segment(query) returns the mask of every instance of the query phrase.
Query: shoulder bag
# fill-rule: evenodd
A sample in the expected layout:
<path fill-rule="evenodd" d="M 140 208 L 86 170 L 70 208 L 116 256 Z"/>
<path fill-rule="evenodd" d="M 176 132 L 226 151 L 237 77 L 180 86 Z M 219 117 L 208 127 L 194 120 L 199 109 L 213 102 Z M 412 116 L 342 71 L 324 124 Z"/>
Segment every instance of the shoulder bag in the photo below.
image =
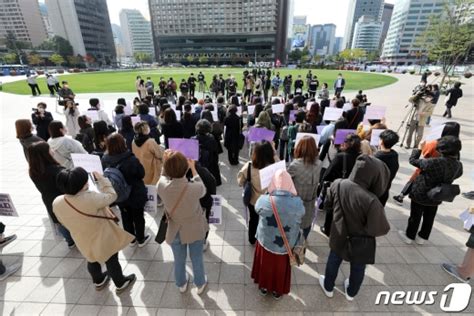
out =
<path fill-rule="evenodd" d="M 64 197 L 65 202 L 74 210 L 78 213 L 84 216 L 88 217 L 97 218 L 101 219 L 112 220 L 117 223 L 120 221 L 110 209 L 111 208 L 107 207 L 105 209 L 108 214 L 109 212 L 110 217 L 106 216 L 101 216 L 97 215 L 89 214 L 86 213 L 81 211 L 74 206 Z"/>
<path fill-rule="evenodd" d="M 456 177 L 461 167 L 460 162 L 450 183 L 443 183 L 431 189 L 427 193 L 427 197 L 432 200 L 438 202 L 452 202 L 456 196 L 460 194 L 460 187 L 456 184 L 452 184 Z"/>
<path fill-rule="evenodd" d="M 343 207 L 341 202 L 340 187 L 340 182 L 337 187 L 338 195 L 338 199 L 347 235 L 346 240 L 346 248 L 348 252 L 349 262 L 353 263 L 362 264 L 374 264 L 375 262 L 376 241 L 375 237 L 366 235 L 357 235 L 349 232 L 349 230 L 345 216 Z"/>
<path fill-rule="evenodd" d="M 289 244 L 286 234 L 281 223 L 279 215 L 275 204 L 273 199 L 271 195 L 269 195 L 270 200 L 272 207 L 273 213 L 277 223 L 278 228 L 282 237 L 286 249 L 289 257 L 290 265 L 293 266 L 299 266 L 303 264 L 305 259 L 306 242 L 300 243 L 301 238 L 302 234 L 300 230 L 297 243 L 292 249 Z"/>
<path fill-rule="evenodd" d="M 174 206 L 169 214 L 164 209 L 164 213 L 161 219 L 159 227 L 155 240 L 157 243 L 162 244 L 165 240 L 167 231 L 168 223 L 178 206 L 188 187 L 188 186 L 187 182 L 185 186 L 182 190 Z"/>
<path fill-rule="evenodd" d="M 247 171 L 247 175 L 242 194 L 243 203 L 247 208 L 250 203 L 252 195 L 251 173 L 252 164 L 253 163 L 249 162 Z"/>

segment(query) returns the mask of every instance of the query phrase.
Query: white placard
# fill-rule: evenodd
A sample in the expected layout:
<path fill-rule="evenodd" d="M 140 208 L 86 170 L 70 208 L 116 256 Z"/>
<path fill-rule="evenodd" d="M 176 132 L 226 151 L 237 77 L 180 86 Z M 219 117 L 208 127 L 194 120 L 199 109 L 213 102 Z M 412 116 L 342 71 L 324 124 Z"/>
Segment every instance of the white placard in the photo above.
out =
<path fill-rule="evenodd" d="M 429 129 L 428 133 L 425 134 L 425 138 L 423 138 L 427 141 L 436 140 L 440 138 L 443 132 L 445 126 L 444 124 L 442 125 L 434 126 Z"/>
<path fill-rule="evenodd" d="M 380 120 L 384 118 L 385 116 L 386 111 L 386 107 L 380 106 L 367 106 L 366 108 L 366 112 L 364 116 L 364 120 L 366 120 L 366 121 L 370 119 L 375 120 Z"/>
<path fill-rule="evenodd" d="M 295 142 L 295 146 L 297 146 L 299 142 L 303 137 L 308 136 L 314 138 L 316 145 L 317 146 L 318 146 L 320 139 L 320 135 L 311 133 L 297 133 Z"/>
<path fill-rule="evenodd" d="M 284 106 L 286 105 L 282 104 L 273 104 L 272 107 L 272 112 L 275 113 L 280 113 L 284 112 Z"/>
<path fill-rule="evenodd" d="M 217 109 L 217 105 L 215 105 L 213 106 L 214 110 L 215 111 L 211 111 L 211 112 L 214 122 L 218 122 L 219 121 Z"/>
<path fill-rule="evenodd" d="M 144 211 L 149 213 L 156 212 L 157 210 L 157 191 L 156 186 L 152 185 L 146 185 L 147 191 L 147 201 L 144 207 Z"/>
<path fill-rule="evenodd" d="M 213 204 L 210 212 L 209 223 L 210 224 L 221 225 L 223 221 L 222 218 L 222 196 L 220 195 L 211 195 L 213 200 Z"/>
<path fill-rule="evenodd" d="M 323 119 L 325 121 L 335 121 L 339 119 L 342 115 L 343 113 L 343 109 L 337 108 L 330 108 L 330 107 L 325 109 Z"/>
<path fill-rule="evenodd" d="M 149 107 L 149 115 L 154 116 L 152 117 L 156 117 L 156 109 L 153 107 Z"/>
<path fill-rule="evenodd" d="M 255 110 L 255 106 L 250 106 L 250 104 L 247 108 L 247 112 L 248 114 L 252 114 L 253 115 Z"/>
<path fill-rule="evenodd" d="M 173 109 L 176 115 L 176 118 L 178 122 L 181 121 L 181 111 L 179 110 L 175 110 Z"/>
<path fill-rule="evenodd" d="M 131 116 L 132 126 L 134 126 L 141 121 L 141 118 L 138 116 Z"/>
<path fill-rule="evenodd" d="M 9 194 L 4 193 L 0 193 L 0 216 L 4 216 L 17 217 L 19 216 L 14 205 L 12 200 Z"/>
<path fill-rule="evenodd" d="M 371 146 L 375 146 L 375 147 L 379 146 L 379 142 L 380 134 L 385 130 L 383 129 L 372 129 L 371 133 L 371 137 L 370 144 Z"/>
<path fill-rule="evenodd" d="M 308 102 L 306 105 L 306 111 L 310 111 L 311 107 L 314 103 L 315 102 Z"/>
<path fill-rule="evenodd" d="M 337 101 L 333 99 L 334 100 L 330 100 L 330 107 L 336 107 L 336 105 Z"/>
<path fill-rule="evenodd" d="M 98 111 L 94 110 L 88 110 L 86 113 L 86 114 L 91 120 L 93 122 L 99 121 L 99 118 Z"/>
<path fill-rule="evenodd" d="M 270 184 L 274 174 L 279 170 L 286 170 L 286 164 L 284 160 L 277 162 L 264 168 L 259 170 L 260 181 L 261 187 L 262 189 L 266 189 L 269 185 Z"/>
<path fill-rule="evenodd" d="M 345 103 L 342 109 L 343 109 L 343 112 L 346 112 L 352 109 L 352 103 Z"/>
<path fill-rule="evenodd" d="M 134 112 L 133 111 L 130 105 L 128 103 L 127 106 L 124 107 L 124 114 L 126 115 L 130 115 Z"/>
<path fill-rule="evenodd" d="M 460 218 L 463 222 L 463 226 L 465 230 L 470 230 L 474 224 L 474 214 L 470 213 L 468 208 L 466 210 L 462 212 L 459 216 Z"/>
<path fill-rule="evenodd" d="M 237 108 L 237 113 L 235 113 L 239 116 L 242 116 L 242 108 L 243 107 L 239 106 Z"/>
<path fill-rule="evenodd" d="M 72 162 L 73 160 L 74 167 L 81 167 L 85 169 L 88 173 L 97 172 L 103 175 L 103 171 L 101 161 L 99 156 L 98 155 L 86 154 L 82 154 L 72 153 L 71 156 Z"/>

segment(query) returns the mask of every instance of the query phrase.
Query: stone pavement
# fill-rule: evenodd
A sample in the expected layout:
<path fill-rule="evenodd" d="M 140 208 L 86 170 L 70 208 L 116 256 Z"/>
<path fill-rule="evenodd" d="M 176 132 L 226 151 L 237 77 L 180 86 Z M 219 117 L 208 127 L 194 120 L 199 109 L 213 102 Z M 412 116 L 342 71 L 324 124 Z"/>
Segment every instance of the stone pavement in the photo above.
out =
<path fill-rule="evenodd" d="M 185 294 L 180 294 L 173 282 L 172 253 L 170 247 L 151 242 L 143 248 L 127 248 L 119 254 L 125 273 L 136 273 L 139 279 L 131 290 L 117 297 L 113 285 L 99 293 L 95 291 L 86 269 L 85 260 L 76 249 L 70 251 L 64 242 L 55 239 L 40 195 L 28 177 L 26 162 L 20 145 L 15 137 L 14 121 L 19 118 L 28 118 L 32 107 L 40 100 L 47 100 L 52 108 L 52 98 L 18 96 L 0 93 L 1 119 L 0 192 L 10 193 L 20 214 L 18 218 L 0 218 L 7 225 L 6 234 L 18 234 L 18 239 L 3 249 L 1 259 L 7 264 L 19 259 L 23 267 L 13 276 L 0 283 L 0 315 L 136 315 L 265 315 L 356 314 L 441 313 L 440 298 L 445 286 L 456 281 L 441 270 L 439 264 L 443 262 L 457 263 L 462 260 L 468 235 L 462 228 L 458 215 L 469 205 L 469 201 L 460 196 L 453 203 L 441 205 L 430 241 L 423 246 L 402 244 L 397 235 L 397 230 L 405 228 L 409 212 L 409 201 L 402 207 L 389 202 L 386 208 L 392 231 L 386 236 L 378 239 L 376 265 L 368 266 L 362 290 L 351 304 L 337 291 L 332 299 L 326 298 L 319 288 L 318 277 L 324 270 L 329 249 L 327 239 L 316 229 L 310 234 L 307 261 L 302 267 L 293 269 L 291 293 L 278 302 L 260 296 L 250 276 L 254 249 L 246 242 L 246 226 L 240 197 L 241 191 L 236 184 L 236 174 L 239 168 L 228 165 L 225 153 L 221 155 L 223 184 L 217 191 L 224 196 L 223 225 L 212 225 L 209 238 L 211 246 L 205 254 L 206 269 L 209 282 L 208 290 L 199 297 L 194 286 Z M 472 105 L 474 98 L 473 80 L 463 80 L 469 84 L 463 86 L 464 96 L 454 111 L 454 119 L 462 124 L 461 137 L 463 142 L 462 161 L 464 165 L 464 175 L 458 182 L 464 192 L 474 189 L 472 180 L 474 164 L 473 156 L 474 120 Z M 400 80 L 392 86 L 366 91 L 372 104 L 388 106 L 387 120 L 390 127 L 396 130 L 405 114 L 406 101 L 420 77 L 407 75 L 397 75 Z M 393 291 L 439 291 L 434 305 L 375 305 L 377 293 L 382 290 Z M 401 167 L 392 187 L 391 194 L 398 193 L 414 169 L 408 164 L 408 151 L 397 146 L 400 156 Z M 161 214 L 160 209 L 158 214 L 146 215 L 147 231 L 154 236 Z M 336 285 L 342 290 L 342 282 L 348 274 L 348 265 L 344 264 Z M 434 114 L 434 119 L 441 119 L 443 96 Z M 98 95 L 103 100 L 114 100 L 119 94 Z M 472 300 L 465 313 L 474 313 Z M 53 113 L 54 117 L 63 119 L 60 115 Z M 241 157 L 247 157 L 246 152 L 241 152 Z M 85 99 L 90 95 L 80 95 Z"/>

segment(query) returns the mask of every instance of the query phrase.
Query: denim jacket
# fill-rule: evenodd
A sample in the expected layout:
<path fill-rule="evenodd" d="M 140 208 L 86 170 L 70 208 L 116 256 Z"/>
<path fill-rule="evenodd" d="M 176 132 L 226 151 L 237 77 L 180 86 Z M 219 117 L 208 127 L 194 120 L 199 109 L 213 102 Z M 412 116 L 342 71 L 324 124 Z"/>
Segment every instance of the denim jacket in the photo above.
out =
<path fill-rule="evenodd" d="M 256 237 L 260 244 L 267 250 L 273 253 L 280 254 L 286 254 L 287 252 L 275 218 L 273 214 L 272 206 L 270 200 L 270 194 L 260 196 L 255 206 L 256 213 L 259 214 L 259 220 Z M 277 190 L 272 193 L 273 199 L 288 240 L 290 247 L 294 247 L 299 238 L 300 226 L 305 210 L 303 203 L 300 197 L 294 196 L 289 192 L 281 190 Z"/>

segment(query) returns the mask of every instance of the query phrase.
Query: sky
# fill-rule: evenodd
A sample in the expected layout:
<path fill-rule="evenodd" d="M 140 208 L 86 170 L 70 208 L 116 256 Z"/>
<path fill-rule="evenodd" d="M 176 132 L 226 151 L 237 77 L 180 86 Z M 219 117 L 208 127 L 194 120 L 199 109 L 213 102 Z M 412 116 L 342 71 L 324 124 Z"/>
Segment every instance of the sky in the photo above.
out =
<path fill-rule="evenodd" d="M 307 15 L 307 24 L 319 24 L 332 23 L 336 24 L 336 36 L 343 36 L 345 28 L 349 0 L 295 0 L 295 6 L 294 15 Z M 135 9 L 140 10 L 147 20 L 149 17 L 148 0 L 107 0 L 107 1 L 111 23 L 118 24 L 120 25 L 119 18 L 120 10 L 124 8 Z M 384 0 L 388 3 L 393 3 L 397 0 Z M 40 2 L 44 2 L 44 0 L 39 0 Z"/>

